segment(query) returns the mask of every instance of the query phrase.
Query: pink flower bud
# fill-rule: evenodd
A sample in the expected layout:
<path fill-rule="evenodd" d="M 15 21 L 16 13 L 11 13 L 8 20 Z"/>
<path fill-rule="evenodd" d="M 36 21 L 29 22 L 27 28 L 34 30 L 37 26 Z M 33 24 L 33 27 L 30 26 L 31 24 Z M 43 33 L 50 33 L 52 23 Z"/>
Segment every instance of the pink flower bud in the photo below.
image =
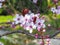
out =
<path fill-rule="evenodd" d="M 37 27 L 38 32 L 40 32 L 41 28 L 39 27 Z"/>
<path fill-rule="evenodd" d="M 49 38 L 49 35 L 46 35 L 45 37 L 46 39 Z"/>
<path fill-rule="evenodd" d="M 13 28 L 15 28 L 15 25 L 13 24 L 10 26 Z"/>
<path fill-rule="evenodd" d="M 38 44 L 43 45 L 44 45 L 44 43 L 42 41 Z"/>
<path fill-rule="evenodd" d="M 35 34 L 35 38 L 38 38 L 38 34 Z"/>

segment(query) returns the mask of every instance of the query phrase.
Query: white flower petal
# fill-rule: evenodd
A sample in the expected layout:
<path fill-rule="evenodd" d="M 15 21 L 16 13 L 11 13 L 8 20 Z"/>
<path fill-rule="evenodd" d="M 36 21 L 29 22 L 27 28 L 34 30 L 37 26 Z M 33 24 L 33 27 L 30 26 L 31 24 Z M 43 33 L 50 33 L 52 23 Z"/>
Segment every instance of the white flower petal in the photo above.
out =
<path fill-rule="evenodd" d="M 36 25 L 33 25 L 33 29 L 36 29 Z"/>
<path fill-rule="evenodd" d="M 45 28 L 44 30 L 43 28 L 43 32 L 46 32 Z"/>
<path fill-rule="evenodd" d="M 44 23 L 42 26 L 42 28 L 45 28 L 46 27 Z"/>
<path fill-rule="evenodd" d="M 34 31 L 32 29 L 28 31 L 31 33 Z"/>

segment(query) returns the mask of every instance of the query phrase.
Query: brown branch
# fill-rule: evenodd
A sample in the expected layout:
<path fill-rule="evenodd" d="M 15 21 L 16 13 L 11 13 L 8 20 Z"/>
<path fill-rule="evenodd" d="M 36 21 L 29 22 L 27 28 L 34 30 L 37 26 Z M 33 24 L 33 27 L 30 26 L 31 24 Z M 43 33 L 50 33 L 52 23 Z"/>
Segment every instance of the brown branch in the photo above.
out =
<path fill-rule="evenodd" d="M 34 37 L 34 34 L 32 34 L 25 30 L 21 30 L 11 31 L 5 30 L 7 31 L 1 30 L 0 31 L 2 31 L 3 34 L 0 34 L 0 37 L 5 36 L 10 34 L 19 33 L 26 34 L 26 35 Z M 4 31 L 4 32 L 3 33 L 3 31 Z"/>
<path fill-rule="evenodd" d="M 50 35 L 50 38 L 52 38 L 56 36 L 56 35 L 60 33 L 60 29 L 58 32 L 57 30 L 54 34 Z"/>
<path fill-rule="evenodd" d="M 0 37 L 5 36 L 10 34 L 19 33 L 26 34 L 27 35 L 35 38 L 35 35 L 30 33 L 29 32 L 25 30 L 21 30 L 11 31 L 6 30 L 6 32 L 3 28 L 3 30 L 0 30 L 0 31 L 4 31 L 2 32 L 3 34 L 0 33 Z M 57 30 L 54 34 L 50 35 L 49 34 L 49 38 L 53 38 L 58 34 L 60 33 L 60 29 L 58 32 Z M 4 23 L 0 23 L 1 24 L 11 24 L 13 22 L 6 22 Z M 41 36 L 38 36 L 38 39 L 41 39 Z"/>
<path fill-rule="evenodd" d="M 12 31 L 8 31 L 0 30 L 0 31 L 4 31 L 4 33 L 2 32 L 4 34 L 0 34 L 0 37 L 5 36 L 11 34 L 18 33 L 27 34 L 25 35 L 30 36 L 35 38 L 35 35 L 31 33 L 27 32 L 29 31 L 24 30 L 20 30 Z M 53 34 L 49 36 L 49 38 L 53 38 L 55 36 L 59 33 L 60 33 L 60 31 L 58 31 Z M 41 36 L 38 36 L 38 39 L 41 39 Z"/>

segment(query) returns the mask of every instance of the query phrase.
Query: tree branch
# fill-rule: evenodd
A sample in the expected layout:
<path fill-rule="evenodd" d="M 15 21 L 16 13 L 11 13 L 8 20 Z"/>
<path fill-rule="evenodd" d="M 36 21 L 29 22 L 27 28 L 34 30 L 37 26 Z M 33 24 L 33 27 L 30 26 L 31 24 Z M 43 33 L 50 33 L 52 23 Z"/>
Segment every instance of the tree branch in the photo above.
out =
<path fill-rule="evenodd" d="M 21 30 L 11 31 L 5 30 L 7 31 L 3 30 L 0 30 L 1 34 L 0 32 L 0 37 L 5 36 L 10 34 L 19 33 L 26 34 L 27 35 L 35 38 L 35 35 L 31 33 L 29 33 L 29 32 L 25 30 Z M 58 31 L 53 34 L 49 36 L 49 38 L 53 38 L 55 36 L 60 33 L 60 31 Z M 41 36 L 38 36 L 38 39 L 41 39 Z"/>
<path fill-rule="evenodd" d="M 60 30 L 54 33 L 55 34 L 50 35 L 50 38 L 52 38 L 58 34 L 60 33 Z"/>
<path fill-rule="evenodd" d="M 10 34 L 19 33 L 26 34 L 27 35 L 35 38 L 35 34 L 29 33 L 29 32 L 25 30 L 21 30 L 11 31 L 6 30 L 2 29 L 4 30 L 0 30 L 0 37 L 5 36 Z M 50 35 L 49 34 L 49 38 L 53 38 L 58 34 L 60 33 L 60 29 L 58 32 L 57 30 L 54 34 Z M 13 22 L 6 22 L 4 23 L 0 23 L 1 24 L 11 24 Z M 41 36 L 38 36 L 38 39 L 41 39 Z"/>

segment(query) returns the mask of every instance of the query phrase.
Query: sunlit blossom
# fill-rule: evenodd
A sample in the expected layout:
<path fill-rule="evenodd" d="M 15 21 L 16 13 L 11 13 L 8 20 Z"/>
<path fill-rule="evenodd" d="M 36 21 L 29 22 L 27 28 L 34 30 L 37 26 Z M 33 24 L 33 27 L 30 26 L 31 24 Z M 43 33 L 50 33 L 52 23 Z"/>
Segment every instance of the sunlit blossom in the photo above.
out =
<path fill-rule="evenodd" d="M 29 13 L 31 14 L 25 14 L 25 16 L 24 16 L 17 14 L 16 15 L 14 19 L 13 19 L 15 24 L 19 24 L 20 22 L 20 26 L 24 28 L 24 29 L 30 31 L 28 32 L 32 33 L 34 29 L 37 29 L 39 32 L 41 28 L 45 28 L 45 26 L 44 22 L 45 22 L 44 18 L 40 18 L 39 15 L 41 14 L 37 13 L 39 14 Z M 43 30 L 44 32 L 46 31 L 44 30 Z"/>

